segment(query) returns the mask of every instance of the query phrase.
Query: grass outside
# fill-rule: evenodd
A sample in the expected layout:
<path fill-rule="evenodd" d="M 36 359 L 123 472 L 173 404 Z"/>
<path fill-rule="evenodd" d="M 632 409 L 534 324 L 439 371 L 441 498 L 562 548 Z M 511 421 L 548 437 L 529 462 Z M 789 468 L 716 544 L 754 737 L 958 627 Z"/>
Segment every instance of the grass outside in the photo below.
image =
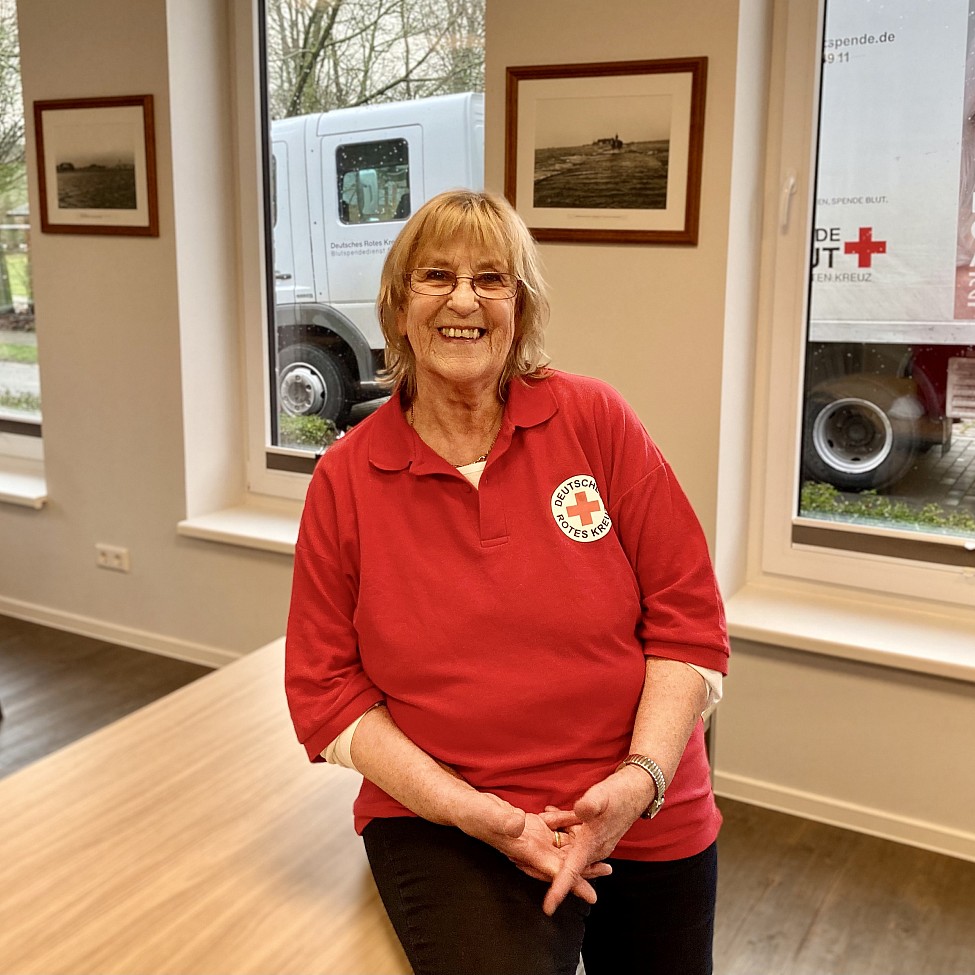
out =
<path fill-rule="evenodd" d="M 26 252 L 10 251 L 3 254 L 5 262 L 12 295 L 19 298 L 30 299 L 32 295 L 28 257 Z"/>
<path fill-rule="evenodd" d="M 866 491 L 854 496 L 844 495 L 830 484 L 807 482 L 801 488 L 800 515 L 818 515 L 827 519 L 860 524 L 967 536 L 975 534 L 975 515 L 965 510 L 951 510 L 936 502 L 914 503 L 907 500 L 881 496 L 875 491 Z"/>
<path fill-rule="evenodd" d="M 36 346 L 29 344 L 22 344 L 0 343 L 0 361 L 30 364 L 36 364 L 38 360 Z"/>
<path fill-rule="evenodd" d="M 279 441 L 281 446 L 298 449 L 307 448 L 322 450 L 331 445 L 339 434 L 334 422 L 315 416 L 290 416 L 286 414 L 279 414 Z"/>

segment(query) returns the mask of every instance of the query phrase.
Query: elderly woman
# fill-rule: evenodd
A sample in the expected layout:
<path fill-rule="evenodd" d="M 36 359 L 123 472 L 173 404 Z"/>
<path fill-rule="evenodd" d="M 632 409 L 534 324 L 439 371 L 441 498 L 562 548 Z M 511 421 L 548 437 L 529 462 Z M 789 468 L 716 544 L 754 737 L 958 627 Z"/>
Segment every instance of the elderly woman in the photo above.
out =
<path fill-rule="evenodd" d="M 630 407 L 605 383 L 546 368 L 542 337 L 547 307 L 532 236 L 508 203 L 490 194 L 456 191 L 434 197 L 413 215 L 388 253 L 378 303 L 393 397 L 322 456 L 309 487 L 297 548 L 287 644 L 286 685 L 295 728 L 310 757 L 354 767 L 365 778 L 353 810 L 382 899 L 416 975 L 572 975 L 581 953 L 588 973 L 710 973 L 719 823 L 704 746 L 702 712 L 717 700 L 728 652 L 722 607 L 702 532 L 673 474 Z"/>

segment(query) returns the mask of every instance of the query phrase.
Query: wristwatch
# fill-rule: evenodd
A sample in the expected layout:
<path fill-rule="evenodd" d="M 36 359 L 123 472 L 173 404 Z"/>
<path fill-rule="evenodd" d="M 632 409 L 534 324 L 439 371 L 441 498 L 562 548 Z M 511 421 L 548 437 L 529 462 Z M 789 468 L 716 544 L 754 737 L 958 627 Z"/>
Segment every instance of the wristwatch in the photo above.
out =
<path fill-rule="evenodd" d="M 620 764 L 615 771 L 619 771 L 627 765 L 634 765 L 639 767 L 649 774 L 655 783 L 656 791 L 655 797 L 647 809 L 642 813 L 640 817 L 651 819 L 657 815 L 664 803 L 665 799 L 666 780 L 660 766 L 647 756 L 639 754 L 629 754 Z"/>

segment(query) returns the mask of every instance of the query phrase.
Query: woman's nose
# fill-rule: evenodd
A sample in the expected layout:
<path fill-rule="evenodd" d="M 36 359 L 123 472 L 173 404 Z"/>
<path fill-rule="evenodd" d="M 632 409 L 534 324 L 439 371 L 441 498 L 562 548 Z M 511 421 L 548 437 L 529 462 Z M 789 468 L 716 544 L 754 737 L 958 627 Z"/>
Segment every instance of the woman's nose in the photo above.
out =
<path fill-rule="evenodd" d="M 459 313 L 468 314 L 475 310 L 479 305 L 479 299 L 473 288 L 473 281 L 465 275 L 458 278 L 455 288 L 450 294 L 448 304 Z"/>

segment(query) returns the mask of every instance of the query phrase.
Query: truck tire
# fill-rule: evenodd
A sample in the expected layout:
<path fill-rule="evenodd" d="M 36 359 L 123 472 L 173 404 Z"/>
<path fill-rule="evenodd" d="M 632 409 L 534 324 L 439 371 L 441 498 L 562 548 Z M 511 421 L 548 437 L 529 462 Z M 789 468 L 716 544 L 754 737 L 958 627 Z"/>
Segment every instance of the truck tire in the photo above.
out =
<path fill-rule="evenodd" d="M 816 388 L 808 395 L 803 432 L 803 474 L 805 479 L 828 483 L 843 491 L 881 490 L 894 484 L 908 472 L 919 453 L 918 420 L 924 411 L 916 397 L 896 393 L 883 384 L 864 377 L 849 377 Z"/>
<path fill-rule="evenodd" d="M 333 421 L 339 428 L 347 421 L 352 404 L 348 374 L 343 363 L 326 349 L 313 344 L 299 343 L 283 348 L 278 355 L 278 397 L 280 411 L 293 416 L 317 416 Z"/>

